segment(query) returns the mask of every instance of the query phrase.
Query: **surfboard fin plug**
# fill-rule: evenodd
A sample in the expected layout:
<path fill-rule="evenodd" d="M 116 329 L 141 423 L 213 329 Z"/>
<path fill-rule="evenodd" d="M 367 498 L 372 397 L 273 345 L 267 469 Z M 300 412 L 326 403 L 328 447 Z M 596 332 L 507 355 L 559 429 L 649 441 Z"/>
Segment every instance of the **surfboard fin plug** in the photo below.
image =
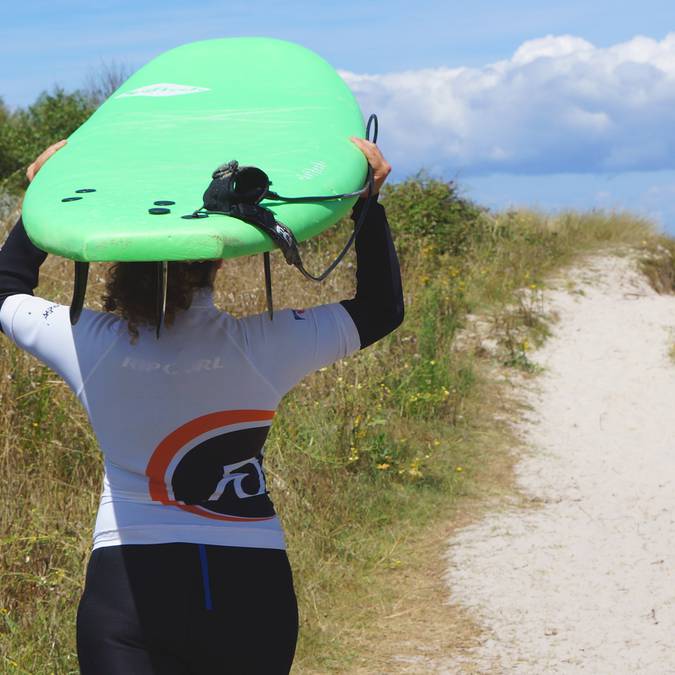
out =
<path fill-rule="evenodd" d="M 79 320 L 84 304 L 89 268 L 89 262 L 75 261 L 74 287 L 70 310 L 70 319 L 71 325 L 75 325 Z"/>

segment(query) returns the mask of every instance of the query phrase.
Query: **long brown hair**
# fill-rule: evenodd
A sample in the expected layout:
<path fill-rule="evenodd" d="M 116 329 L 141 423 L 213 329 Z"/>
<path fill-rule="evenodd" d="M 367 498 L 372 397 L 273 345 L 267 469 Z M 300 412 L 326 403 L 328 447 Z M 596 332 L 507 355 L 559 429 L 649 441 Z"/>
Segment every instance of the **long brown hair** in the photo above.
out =
<path fill-rule="evenodd" d="M 103 298 L 104 310 L 118 314 L 125 320 L 134 343 L 139 335 L 139 325 L 154 325 L 156 318 L 157 274 L 157 263 L 149 262 L 116 262 L 109 268 L 106 281 L 106 290 Z M 214 271 L 218 263 L 214 261 L 209 260 L 194 262 L 168 262 L 168 275 L 166 311 L 164 321 L 166 325 L 171 325 L 179 311 L 188 309 L 192 303 L 194 291 L 201 288 L 212 288 Z"/>

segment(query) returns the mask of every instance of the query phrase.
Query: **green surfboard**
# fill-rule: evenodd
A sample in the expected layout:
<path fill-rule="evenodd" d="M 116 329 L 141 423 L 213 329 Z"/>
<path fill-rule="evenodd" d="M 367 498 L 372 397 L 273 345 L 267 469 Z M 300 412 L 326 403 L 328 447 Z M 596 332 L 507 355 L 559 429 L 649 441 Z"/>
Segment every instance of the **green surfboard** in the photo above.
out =
<path fill-rule="evenodd" d="M 183 218 L 202 206 L 202 196 L 216 167 L 235 159 L 243 166 L 256 166 L 268 174 L 274 191 L 283 196 L 330 195 L 356 191 L 363 186 L 367 169 L 364 155 L 347 137 L 364 135 L 364 120 L 353 95 L 335 70 L 313 51 L 289 42 L 264 38 L 232 38 L 195 42 L 165 52 L 137 71 L 68 139 L 68 143 L 45 164 L 28 189 L 23 206 L 23 220 L 31 240 L 41 249 L 78 261 L 168 261 L 231 258 L 275 249 L 273 242 L 255 227 L 230 216 L 214 215 L 198 219 Z M 262 202 L 302 241 L 320 233 L 348 212 L 355 198 L 316 203 Z"/>

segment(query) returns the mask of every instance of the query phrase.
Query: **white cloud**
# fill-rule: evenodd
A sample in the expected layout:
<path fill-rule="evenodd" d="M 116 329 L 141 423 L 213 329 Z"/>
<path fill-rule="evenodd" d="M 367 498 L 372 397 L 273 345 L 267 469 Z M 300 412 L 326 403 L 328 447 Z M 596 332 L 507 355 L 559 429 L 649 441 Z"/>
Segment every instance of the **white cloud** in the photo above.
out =
<path fill-rule="evenodd" d="M 602 49 L 576 36 L 549 36 L 523 43 L 509 59 L 478 68 L 437 68 L 376 75 L 340 72 L 359 100 L 365 113 L 377 112 L 382 126 L 381 140 L 393 164 L 404 173 L 424 167 L 438 171 L 476 174 L 494 171 L 537 174 L 566 172 L 589 173 L 675 169 L 675 32 L 660 41 L 642 36 Z"/>

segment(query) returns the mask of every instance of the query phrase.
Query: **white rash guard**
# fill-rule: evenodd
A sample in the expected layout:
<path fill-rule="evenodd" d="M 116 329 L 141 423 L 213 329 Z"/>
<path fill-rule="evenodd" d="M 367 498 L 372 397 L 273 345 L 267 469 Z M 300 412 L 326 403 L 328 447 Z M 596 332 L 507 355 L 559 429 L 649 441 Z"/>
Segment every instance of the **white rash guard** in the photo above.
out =
<path fill-rule="evenodd" d="M 173 325 L 165 328 L 157 341 L 153 327 L 141 328 L 137 344 L 131 344 L 126 323 L 114 314 L 84 310 L 76 326 L 71 326 L 68 307 L 25 294 L 10 295 L 0 309 L 1 329 L 19 346 L 37 357 L 64 378 L 87 412 L 104 457 L 105 474 L 94 536 L 94 548 L 125 544 L 147 544 L 176 542 L 284 549 L 283 531 L 267 493 L 262 463 L 264 441 L 281 398 L 303 377 L 360 349 L 359 333 L 347 310 L 339 304 L 275 312 L 272 322 L 265 313 L 238 319 L 214 307 L 210 291 L 198 291 L 189 310 L 179 313 Z"/>

